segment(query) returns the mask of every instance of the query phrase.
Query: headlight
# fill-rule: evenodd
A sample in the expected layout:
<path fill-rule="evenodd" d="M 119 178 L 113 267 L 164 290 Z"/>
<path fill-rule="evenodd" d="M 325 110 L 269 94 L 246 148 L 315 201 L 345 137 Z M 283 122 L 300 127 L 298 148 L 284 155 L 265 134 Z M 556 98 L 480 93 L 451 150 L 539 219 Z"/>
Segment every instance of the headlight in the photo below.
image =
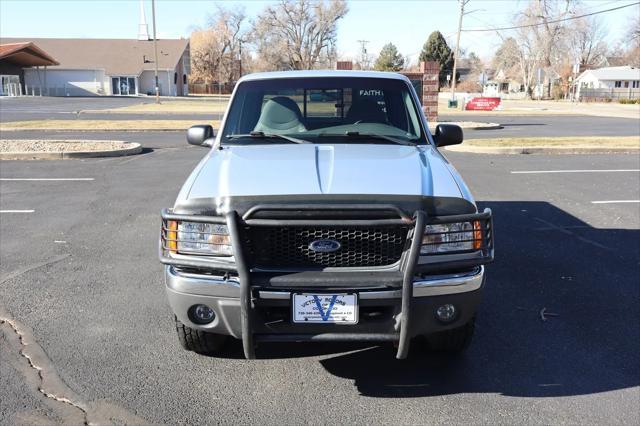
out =
<path fill-rule="evenodd" d="M 467 251 L 477 250 L 481 248 L 482 236 L 479 221 L 465 222 L 426 225 L 420 252 L 422 254 L 433 254 L 450 252 Z"/>
<path fill-rule="evenodd" d="M 169 248 L 172 252 L 176 252 L 180 254 L 213 255 L 217 255 L 228 256 L 232 255 L 231 243 L 227 226 L 222 224 L 203 223 L 199 222 L 173 221 L 169 221 L 168 226 L 169 230 L 168 234 Z"/>

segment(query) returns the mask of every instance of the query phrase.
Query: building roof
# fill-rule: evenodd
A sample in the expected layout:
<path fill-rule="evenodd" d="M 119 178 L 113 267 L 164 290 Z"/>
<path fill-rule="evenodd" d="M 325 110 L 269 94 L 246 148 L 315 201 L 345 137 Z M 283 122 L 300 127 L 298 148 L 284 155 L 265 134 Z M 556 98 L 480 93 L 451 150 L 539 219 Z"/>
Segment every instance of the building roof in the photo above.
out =
<path fill-rule="evenodd" d="M 264 72 L 245 75 L 238 81 L 245 81 L 296 78 L 312 78 L 333 77 L 378 78 L 410 81 L 407 77 L 401 74 L 393 72 L 367 71 L 337 70 L 306 70 L 302 71 L 286 71 Z"/>
<path fill-rule="evenodd" d="M 20 43 L 16 43 L 0 44 L 0 60 L 10 62 L 21 67 L 45 66 L 54 65 L 58 65 L 58 62 L 52 57 L 33 43 L 34 42 L 22 42 Z"/>
<path fill-rule="evenodd" d="M 153 41 L 147 40 L 121 39 L 82 39 L 26 38 L 1 38 L 0 43 L 33 43 L 56 58 L 59 65 L 50 67 L 53 69 L 104 69 L 107 75 L 138 76 L 143 70 L 153 70 L 155 66 L 153 61 L 154 55 Z M 163 70 L 174 69 L 189 43 L 189 39 L 167 39 L 157 40 L 158 50 L 158 68 Z"/>
<path fill-rule="evenodd" d="M 596 69 L 585 70 L 578 78 L 579 79 L 588 74 L 595 76 L 599 80 L 640 80 L 640 68 L 628 66 L 619 66 L 615 67 L 607 67 Z"/>

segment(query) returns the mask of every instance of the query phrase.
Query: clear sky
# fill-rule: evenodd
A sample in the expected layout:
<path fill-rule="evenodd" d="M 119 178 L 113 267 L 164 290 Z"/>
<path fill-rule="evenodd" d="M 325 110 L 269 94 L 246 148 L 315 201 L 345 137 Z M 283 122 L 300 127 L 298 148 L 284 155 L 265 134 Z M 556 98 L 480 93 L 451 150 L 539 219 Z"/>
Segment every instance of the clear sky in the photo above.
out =
<path fill-rule="evenodd" d="M 376 54 L 385 43 L 393 42 L 404 55 L 408 55 L 415 60 L 425 40 L 433 30 L 440 30 L 454 46 L 458 15 L 458 3 L 454 0 L 407 1 L 375 0 L 350 0 L 349 5 L 349 14 L 339 23 L 338 50 L 343 57 L 355 57 L 361 48 L 357 40 L 368 40 L 368 51 Z M 137 38 L 139 18 L 139 0 L 0 0 L 0 36 L 41 37 L 123 38 Z M 187 37 L 193 28 L 205 24 L 207 15 L 215 9 L 215 0 L 156 0 L 158 38 L 172 38 Z M 509 25 L 514 14 L 528 4 L 527 0 L 471 0 L 466 9 L 473 12 L 464 17 L 463 28 L 483 28 Z M 499 45 L 499 40 L 495 33 L 462 33 L 461 48 L 476 52 L 480 57 L 490 58 Z M 600 15 L 608 28 L 608 40 L 613 46 L 621 38 L 628 25 L 628 16 L 640 13 L 640 5 L 624 9 Z M 637 0 L 583 0 L 584 10 L 592 12 L 632 3 Z M 242 5 L 250 18 L 255 17 L 271 1 L 224 1 L 216 2 L 227 6 Z M 144 0 L 147 21 L 151 30 L 151 0 Z"/>

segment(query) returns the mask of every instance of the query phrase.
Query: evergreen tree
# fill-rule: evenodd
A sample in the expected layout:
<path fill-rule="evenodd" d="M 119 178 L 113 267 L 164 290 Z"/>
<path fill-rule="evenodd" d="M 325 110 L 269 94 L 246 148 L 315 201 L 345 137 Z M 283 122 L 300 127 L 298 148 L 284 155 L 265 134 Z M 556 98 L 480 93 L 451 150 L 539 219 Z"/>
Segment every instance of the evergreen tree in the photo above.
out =
<path fill-rule="evenodd" d="M 419 57 L 420 61 L 435 61 L 440 64 L 439 81 L 441 87 L 447 83 L 446 76 L 452 72 L 453 64 L 454 60 L 453 53 L 442 34 L 438 31 L 434 31 L 430 35 L 428 39 L 424 45 Z"/>
<path fill-rule="evenodd" d="M 405 61 L 401 54 L 398 51 L 395 45 L 391 43 L 388 43 L 382 48 L 378 57 L 374 65 L 374 69 L 380 71 L 400 71 L 404 66 Z"/>

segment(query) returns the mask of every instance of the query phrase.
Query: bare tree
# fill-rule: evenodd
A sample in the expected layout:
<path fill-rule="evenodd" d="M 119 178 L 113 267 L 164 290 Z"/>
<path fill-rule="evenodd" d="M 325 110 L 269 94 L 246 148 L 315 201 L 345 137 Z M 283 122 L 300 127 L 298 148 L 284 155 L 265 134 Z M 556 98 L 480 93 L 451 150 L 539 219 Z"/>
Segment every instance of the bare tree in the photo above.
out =
<path fill-rule="evenodd" d="M 493 58 L 492 65 L 496 70 L 503 70 L 506 72 L 514 68 L 519 62 L 520 58 L 519 47 L 517 41 L 513 37 L 503 38 L 502 43 L 496 52 Z"/>
<path fill-rule="evenodd" d="M 516 31 L 515 38 L 519 47 L 519 64 L 525 89 L 530 96 L 533 79 L 538 69 L 544 69 L 548 79 L 552 74 L 559 75 L 567 61 L 566 53 L 569 48 L 569 37 L 570 32 L 566 23 L 563 19 L 573 15 L 578 5 L 578 0 L 530 0 L 528 6 L 516 16 L 516 24 L 520 26 Z"/>
<path fill-rule="evenodd" d="M 636 67 L 640 66 L 640 13 L 637 9 L 636 12 L 629 20 L 628 27 L 624 41 L 629 47 L 627 48 L 624 56 L 627 61 L 627 64 Z"/>
<path fill-rule="evenodd" d="M 535 49 L 543 67 L 552 67 L 556 61 L 558 51 L 562 51 L 563 43 L 568 31 L 565 21 L 555 22 L 572 15 L 575 11 L 577 4 L 577 0 L 532 0 L 524 11 L 520 14 L 520 25 L 540 24 L 534 26 L 522 28 L 518 31 L 521 33 L 528 33 L 535 45 Z"/>
<path fill-rule="evenodd" d="M 262 67 L 273 69 L 312 69 L 322 65 L 326 66 L 335 59 L 336 54 L 337 22 L 346 15 L 348 9 L 345 0 L 316 1 L 308 0 L 281 0 L 276 5 L 267 7 L 258 17 L 254 23 L 252 33 L 258 59 Z"/>
<path fill-rule="evenodd" d="M 632 44 L 635 43 L 636 45 L 640 44 L 640 11 L 640 7 L 636 8 L 635 13 L 630 15 L 626 34 L 625 39 Z"/>
<path fill-rule="evenodd" d="M 518 47 L 515 54 L 518 60 L 518 68 L 520 72 L 522 82 L 527 96 L 531 96 L 532 92 L 533 78 L 536 71 L 542 62 L 541 58 L 542 54 L 539 49 L 535 34 L 533 32 L 522 29 L 519 29 L 516 38 L 516 46 Z"/>
<path fill-rule="evenodd" d="M 603 25 L 601 20 L 596 16 L 592 16 L 579 19 L 574 22 L 571 28 L 571 46 L 576 59 L 582 65 L 592 65 L 604 59 L 607 51 L 607 45 L 605 41 L 607 32 Z"/>
<path fill-rule="evenodd" d="M 207 28 L 193 31 L 190 38 L 191 46 L 191 53 L 192 73 L 195 78 L 208 83 L 215 81 L 223 83 L 233 81 L 239 77 L 239 63 L 242 54 L 241 46 L 246 36 L 246 15 L 244 9 L 240 8 L 228 9 L 218 5 L 215 13 L 209 17 Z"/>

